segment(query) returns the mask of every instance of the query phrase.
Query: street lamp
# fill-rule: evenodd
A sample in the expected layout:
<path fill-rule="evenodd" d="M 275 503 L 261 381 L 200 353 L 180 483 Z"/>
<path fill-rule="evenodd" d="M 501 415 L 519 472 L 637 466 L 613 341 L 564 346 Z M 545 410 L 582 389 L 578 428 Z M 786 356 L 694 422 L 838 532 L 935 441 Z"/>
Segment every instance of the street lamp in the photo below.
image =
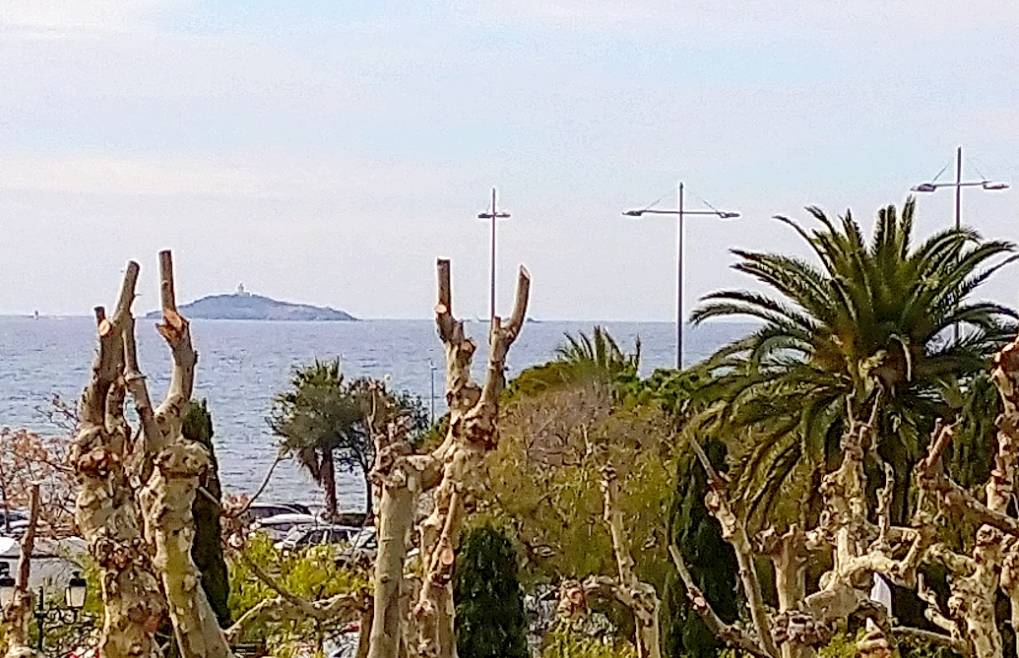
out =
<path fill-rule="evenodd" d="M 43 588 L 38 589 L 36 605 L 32 611 L 38 628 L 38 643 L 37 647 L 40 653 L 44 651 L 45 629 L 47 622 L 54 622 L 70 626 L 78 624 L 80 620 L 79 615 L 84 606 L 87 592 L 87 583 L 79 572 L 75 572 L 70 579 L 64 593 L 64 606 L 51 604 L 47 606 L 45 602 L 45 594 Z"/>
<path fill-rule="evenodd" d="M 495 317 L 496 285 L 496 223 L 498 219 L 508 219 L 511 215 L 507 212 L 500 212 L 497 210 L 496 195 L 496 189 L 492 187 L 491 194 L 491 205 L 490 212 L 479 213 L 476 218 L 484 220 L 486 219 L 491 220 L 490 291 L 490 319 Z"/>
<path fill-rule="evenodd" d="M 65 607 L 75 610 L 80 610 L 84 607 L 87 593 L 87 582 L 79 572 L 75 572 L 69 581 L 65 593 Z"/>
<path fill-rule="evenodd" d="M 1003 182 L 993 181 L 985 179 L 969 181 L 962 181 L 962 147 L 958 146 L 956 155 L 955 182 L 937 182 L 936 180 L 940 173 L 935 176 L 935 180 L 921 183 L 912 187 L 911 191 L 922 193 L 932 193 L 942 188 L 955 188 L 955 230 L 961 230 L 961 195 L 963 187 L 978 187 L 986 191 L 998 191 L 1008 189 L 1009 185 Z M 957 323 L 954 327 L 954 337 L 957 342 L 959 338 L 959 327 Z"/>
<path fill-rule="evenodd" d="M 955 188 L 955 226 L 957 230 L 961 229 L 961 192 L 964 187 L 979 187 L 986 191 L 998 191 L 1008 189 L 1009 185 L 1005 182 L 991 181 L 986 179 L 967 181 L 962 181 L 962 146 L 957 148 L 955 183 L 930 181 L 921 183 L 912 187 L 911 191 L 923 193 L 932 193 L 942 188 Z"/>
<path fill-rule="evenodd" d="M 677 217 L 677 251 L 676 262 L 677 266 L 676 283 L 676 369 L 682 369 L 683 359 L 683 301 L 684 273 L 683 256 L 684 218 L 689 215 L 698 216 L 713 216 L 719 219 L 732 219 L 740 217 L 739 213 L 714 209 L 706 210 L 685 210 L 684 205 L 684 185 L 681 181 L 678 185 L 676 210 L 668 210 L 649 208 L 623 211 L 624 216 L 638 218 L 648 214 L 665 215 L 672 215 Z"/>
<path fill-rule="evenodd" d="M 37 593 L 36 604 L 32 611 L 33 616 L 36 621 L 38 632 L 37 646 L 40 653 L 44 650 L 46 622 L 53 621 L 67 625 L 77 624 L 79 620 L 79 615 L 85 604 L 87 592 L 87 582 L 79 572 L 74 572 L 64 592 L 64 605 L 46 605 L 44 589 L 40 587 Z M 0 608 L 6 609 L 13 601 L 18 588 L 16 582 L 10 573 L 10 566 L 4 562 L 0 562 Z"/>

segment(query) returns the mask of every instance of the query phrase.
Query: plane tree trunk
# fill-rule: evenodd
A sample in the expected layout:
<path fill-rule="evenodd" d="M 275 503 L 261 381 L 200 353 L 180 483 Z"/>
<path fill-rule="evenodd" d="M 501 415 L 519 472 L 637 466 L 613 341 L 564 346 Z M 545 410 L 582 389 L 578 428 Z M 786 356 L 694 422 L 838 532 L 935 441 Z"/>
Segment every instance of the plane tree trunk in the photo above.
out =
<path fill-rule="evenodd" d="M 437 329 L 446 355 L 446 389 L 450 415 L 449 428 L 441 444 L 428 454 L 414 454 L 395 427 L 393 440 L 377 451 L 373 480 L 382 493 L 379 509 L 379 547 L 375 573 L 375 594 L 369 658 L 396 658 L 402 655 L 426 658 L 455 658 L 456 652 L 451 576 L 466 511 L 464 505 L 483 457 L 497 445 L 498 398 L 505 384 L 505 358 L 524 324 L 531 281 L 526 269 L 520 268 L 514 310 L 505 325 L 500 317 L 493 317 L 489 329 L 489 359 L 484 385 L 474 382 L 469 372 L 476 346 L 473 341 L 465 336 L 462 322 L 454 319 L 449 260 L 437 261 L 438 302 L 435 308 Z M 432 499 L 432 512 L 416 526 L 423 574 L 419 590 L 415 593 L 404 576 L 404 564 L 420 496 L 428 491 Z M 403 602 L 413 597 L 410 619 L 405 615 Z"/>

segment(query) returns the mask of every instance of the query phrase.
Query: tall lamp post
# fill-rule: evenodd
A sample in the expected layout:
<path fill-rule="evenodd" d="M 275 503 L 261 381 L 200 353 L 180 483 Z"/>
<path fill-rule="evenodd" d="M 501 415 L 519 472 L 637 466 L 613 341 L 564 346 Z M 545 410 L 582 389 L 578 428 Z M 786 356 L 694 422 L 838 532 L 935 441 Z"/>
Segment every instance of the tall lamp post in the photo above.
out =
<path fill-rule="evenodd" d="M 942 188 L 955 188 L 955 208 L 954 217 L 956 230 L 960 230 L 962 225 L 961 220 L 961 196 L 963 187 L 978 187 L 986 191 L 998 191 L 1007 189 L 1009 185 L 1003 182 L 990 181 L 986 179 L 966 181 L 962 181 L 962 166 L 963 162 L 962 147 L 958 146 L 956 156 L 955 182 L 936 182 L 937 176 L 932 181 L 921 183 L 912 187 L 910 191 L 925 193 L 932 193 Z M 957 342 L 959 338 L 959 327 L 957 323 L 954 327 L 954 337 Z"/>
<path fill-rule="evenodd" d="M 650 208 L 623 211 L 623 215 L 630 217 L 641 217 L 646 214 L 667 215 L 677 216 L 676 293 L 676 369 L 683 369 L 683 300 L 684 278 L 684 217 L 689 216 L 712 216 L 722 219 L 730 219 L 737 218 L 741 215 L 736 212 L 722 211 L 712 208 L 708 210 L 687 210 L 684 206 L 684 185 L 681 181 L 678 185 L 676 210 L 669 210 Z"/>
<path fill-rule="evenodd" d="M 507 212 L 498 212 L 497 205 L 496 189 L 492 187 L 491 194 L 491 204 L 490 211 L 477 214 L 478 219 L 486 220 L 491 220 L 490 271 L 490 310 L 489 319 L 494 318 L 495 314 L 496 288 L 496 224 L 498 219 L 508 219 L 511 215 Z"/>

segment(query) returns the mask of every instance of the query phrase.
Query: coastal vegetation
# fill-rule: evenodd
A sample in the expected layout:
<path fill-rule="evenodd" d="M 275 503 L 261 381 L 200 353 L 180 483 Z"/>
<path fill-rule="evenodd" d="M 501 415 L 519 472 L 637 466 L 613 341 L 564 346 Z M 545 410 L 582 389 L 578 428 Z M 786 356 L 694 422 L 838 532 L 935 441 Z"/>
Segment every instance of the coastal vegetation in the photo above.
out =
<path fill-rule="evenodd" d="M 373 515 L 370 474 L 376 459 L 376 432 L 397 420 L 408 423 L 408 437 L 413 443 L 427 428 L 427 418 L 422 403 L 408 394 L 391 392 L 384 381 L 367 378 L 348 380 L 342 375 L 339 359 L 326 362 L 315 360 L 311 365 L 295 368 L 289 387 L 274 398 L 273 407 L 268 423 L 274 434 L 280 438 L 280 449 L 285 456 L 292 457 L 324 491 L 326 518 L 337 517 L 336 470 L 359 475 L 365 483 L 365 514 Z"/>
<path fill-rule="evenodd" d="M 223 496 L 218 482 L 211 409 L 192 398 L 197 361 L 188 320 L 176 304 L 171 255 L 160 254 L 161 334 L 169 352 L 170 385 L 163 401 L 153 403 L 138 360 L 132 307 L 141 268 L 130 262 L 114 312 L 96 309 L 97 354 L 77 412 L 66 462 L 51 467 L 74 476 L 75 528 L 88 543 L 93 600 L 99 604 L 95 643 L 103 657 L 227 658 L 253 646 L 272 655 L 374 658 L 438 658 L 535 655 L 550 658 L 774 658 L 927 656 L 993 658 L 1016 652 L 1019 617 L 1019 511 L 1014 500 L 1019 453 L 1019 340 L 1013 309 L 979 299 L 982 284 L 1016 258 L 1016 246 L 952 228 L 919 242 L 914 237 L 915 205 L 882 208 L 869 241 L 849 212 L 837 220 L 809 208 L 815 228 L 778 218 L 804 239 L 813 259 L 738 249 L 736 267 L 762 291 L 726 290 L 709 295 L 693 316 L 697 322 L 746 314 L 759 322 L 750 334 L 686 369 L 641 373 L 641 346 L 623 347 L 603 328 L 567 336 L 551 360 L 506 379 L 507 357 L 525 332 L 531 277 L 522 267 L 510 316 L 492 318 L 483 367 L 472 369 L 478 347 L 454 312 L 451 263 L 437 261 L 436 329 L 444 350 L 447 412 L 430 427 L 420 403 L 377 379 L 346 379 L 337 360 L 321 360 L 296 368 L 286 389 L 275 397 L 268 421 L 283 453 L 323 487 L 326 517 L 337 517 L 336 471 L 357 473 L 364 479 L 367 525 L 374 524 L 377 547 L 355 554 L 354 546 L 276 544 L 246 520 L 252 501 Z M 30 433 L 0 432 L 0 490 L 6 505 L 33 508 L 26 539 L 40 530 L 39 489 L 17 479 L 61 453 Z M 9 657 L 37 655 L 29 640 L 33 594 L 20 578 L 3 622 Z"/>

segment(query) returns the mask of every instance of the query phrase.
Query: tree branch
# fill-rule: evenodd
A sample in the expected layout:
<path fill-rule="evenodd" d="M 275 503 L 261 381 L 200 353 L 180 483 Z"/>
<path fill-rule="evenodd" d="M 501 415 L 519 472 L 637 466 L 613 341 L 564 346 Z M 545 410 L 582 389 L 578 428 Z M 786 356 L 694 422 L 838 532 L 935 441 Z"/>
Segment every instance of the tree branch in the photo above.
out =
<path fill-rule="evenodd" d="M 724 481 L 713 466 L 694 435 L 689 431 L 688 436 L 689 442 L 697 458 L 706 472 L 709 491 L 706 497 L 706 505 L 712 514 L 720 523 L 723 536 L 733 547 L 739 568 L 739 575 L 756 632 L 766 653 L 774 657 L 778 657 L 778 650 L 771 636 L 771 629 L 752 552 L 752 546 L 744 523 L 738 518 L 727 497 Z"/>
<path fill-rule="evenodd" d="M 742 650 L 758 658 L 773 658 L 770 654 L 753 638 L 736 626 L 727 624 L 718 617 L 704 594 L 696 585 L 681 555 L 676 547 L 670 544 L 669 553 L 684 585 L 687 597 L 695 611 L 699 614 L 710 631 L 729 645 Z"/>

